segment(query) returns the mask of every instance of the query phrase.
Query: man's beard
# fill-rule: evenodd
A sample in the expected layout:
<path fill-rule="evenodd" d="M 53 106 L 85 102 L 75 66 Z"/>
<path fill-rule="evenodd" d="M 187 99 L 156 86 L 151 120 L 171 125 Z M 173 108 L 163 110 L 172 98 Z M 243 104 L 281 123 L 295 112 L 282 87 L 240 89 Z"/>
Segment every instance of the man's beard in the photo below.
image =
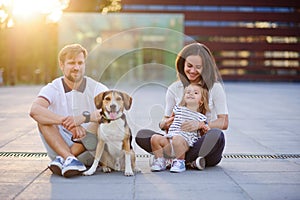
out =
<path fill-rule="evenodd" d="M 77 83 L 81 81 L 83 77 L 81 73 L 80 76 L 73 77 L 71 74 L 71 73 L 67 76 L 65 77 L 70 81 L 74 83 Z"/>

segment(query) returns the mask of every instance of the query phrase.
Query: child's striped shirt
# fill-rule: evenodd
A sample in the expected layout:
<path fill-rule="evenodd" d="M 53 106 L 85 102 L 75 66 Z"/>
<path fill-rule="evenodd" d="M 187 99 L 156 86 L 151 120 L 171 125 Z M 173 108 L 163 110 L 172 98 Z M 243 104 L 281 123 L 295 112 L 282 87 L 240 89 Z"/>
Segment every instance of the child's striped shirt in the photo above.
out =
<path fill-rule="evenodd" d="M 174 120 L 170 127 L 168 132 L 167 137 L 171 137 L 178 134 L 183 136 L 190 146 L 192 147 L 195 142 L 197 141 L 200 136 L 199 132 L 198 131 L 192 132 L 185 132 L 181 130 L 181 124 L 185 121 L 198 121 L 198 122 L 202 121 L 206 121 L 206 116 L 198 112 L 197 112 L 190 110 L 186 107 L 178 106 L 176 105 L 173 110 L 173 111 L 175 115 Z"/>

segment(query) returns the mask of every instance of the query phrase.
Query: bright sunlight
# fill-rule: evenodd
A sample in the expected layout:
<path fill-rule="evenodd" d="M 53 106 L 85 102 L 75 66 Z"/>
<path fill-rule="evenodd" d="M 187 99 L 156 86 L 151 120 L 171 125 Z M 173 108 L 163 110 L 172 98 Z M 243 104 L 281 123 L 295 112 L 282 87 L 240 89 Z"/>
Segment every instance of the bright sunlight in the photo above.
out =
<path fill-rule="evenodd" d="M 0 15 L 0 20 L 2 21 L 7 20 L 8 22 L 22 20 L 29 20 L 35 17 L 37 17 L 41 15 L 45 15 L 46 17 L 46 21 L 49 22 L 57 22 L 62 14 L 62 10 L 68 7 L 69 3 L 69 0 L 0 0 L 0 6 L 1 10 Z M 10 23 L 8 23 L 9 27 Z"/>

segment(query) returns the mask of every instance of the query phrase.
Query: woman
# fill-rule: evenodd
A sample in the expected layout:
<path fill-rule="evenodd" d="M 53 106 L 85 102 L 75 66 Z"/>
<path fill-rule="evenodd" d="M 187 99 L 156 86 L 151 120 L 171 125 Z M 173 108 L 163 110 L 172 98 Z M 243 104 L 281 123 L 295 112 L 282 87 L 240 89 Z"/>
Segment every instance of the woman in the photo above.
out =
<path fill-rule="evenodd" d="M 198 139 L 194 146 L 189 149 L 185 156 L 186 163 L 192 163 L 192 166 L 196 166 L 200 169 L 202 169 L 206 166 L 216 166 L 221 160 L 223 151 L 225 144 L 225 139 L 222 130 L 226 130 L 228 127 L 228 111 L 225 92 L 221 81 L 221 77 L 212 54 L 208 48 L 204 45 L 199 43 L 193 43 L 184 47 L 179 53 L 176 60 L 176 67 L 177 75 L 179 80 L 171 84 L 167 90 L 166 99 L 165 115 L 159 125 L 162 130 L 167 130 L 171 124 L 174 118 L 172 113 L 174 106 L 179 104 L 183 96 L 185 86 L 186 87 L 192 83 L 197 83 L 209 90 L 209 108 L 210 112 L 206 114 L 208 123 L 210 130 L 207 131 L 205 135 Z M 151 137 L 156 134 L 160 134 L 148 129 L 141 129 L 136 136 L 136 143 L 143 149 L 150 153 L 152 152 L 151 143 Z M 182 130 L 190 132 L 199 130 L 204 124 L 204 122 L 190 121 L 186 121 L 181 126 Z"/>

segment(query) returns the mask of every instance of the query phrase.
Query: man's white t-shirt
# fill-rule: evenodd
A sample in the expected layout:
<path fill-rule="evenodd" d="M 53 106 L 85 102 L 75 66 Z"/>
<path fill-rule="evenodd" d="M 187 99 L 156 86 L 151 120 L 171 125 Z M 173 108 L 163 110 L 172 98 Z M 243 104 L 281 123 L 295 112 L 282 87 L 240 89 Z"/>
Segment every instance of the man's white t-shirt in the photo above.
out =
<path fill-rule="evenodd" d="M 210 112 L 206 113 L 207 119 L 208 122 L 213 121 L 217 119 L 217 115 L 224 114 L 228 114 L 228 110 L 226 97 L 224 89 L 221 83 L 217 81 L 209 91 L 209 106 Z M 171 116 L 174 106 L 179 104 L 181 101 L 183 97 L 184 91 L 184 87 L 181 81 L 176 81 L 169 86 L 166 95 L 166 99 L 165 116 Z"/>
<path fill-rule="evenodd" d="M 86 81 L 85 87 L 80 91 L 74 90 L 66 91 L 64 87 L 63 81 L 63 77 L 59 77 L 46 85 L 41 90 L 38 95 L 38 96 L 46 99 L 51 105 L 47 108 L 58 115 L 67 116 L 74 116 L 82 114 L 84 110 L 85 111 L 94 112 L 96 109 L 94 101 L 95 96 L 100 93 L 109 90 L 106 86 L 88 77 L 83 77 Z M 88 123 L 81 124 L 85 128 L 87 127 Z"/>

